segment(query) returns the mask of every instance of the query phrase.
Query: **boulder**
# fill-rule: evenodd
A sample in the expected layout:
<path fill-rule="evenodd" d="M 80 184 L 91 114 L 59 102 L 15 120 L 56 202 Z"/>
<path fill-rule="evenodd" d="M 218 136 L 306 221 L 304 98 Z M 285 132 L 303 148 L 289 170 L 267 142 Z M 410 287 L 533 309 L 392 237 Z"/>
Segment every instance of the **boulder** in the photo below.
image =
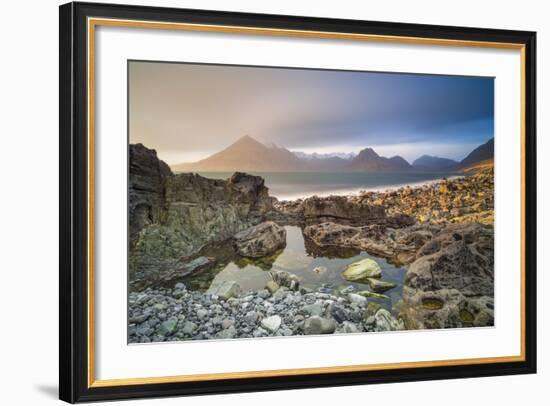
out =
<path fill-rule="evenodd" d="M 268 317 L 261 320 L 261 326 L 265 329 L 273 333 L 277 331 L 281 325 L 282 321 L 281 317 L 277 315 L 273 315 L 273 316 Z"/>
<path fill-rule="evenodd" d="M 417 254 L 417 258 L 410 266 L 406 274 L 405 284 L 407 288 L 404 292 L 405 296 L 418 290 L 423 291 L 434 291 L 440 289 L 456 289 L 466 296 L 493 296 L 494 292 L 494 232 L 491 228 L 475 223 L 473 224 L 460 224 L 448 226 L 433 239 L 421 248 Z"/>
<path fill-rule="evenodd" d="M 347 266 L 345 270 L 342 273 L 342 277 L 347 280 L 353 282 L 366 282 L 368 278 L 379 278 L 382 276 L 381 269 L 377 262 L 369 258 L 365 258 L 365 259 L 355 262 Z"/>
<path fill-rule="evenodd" d="M 336 323 L 334 319 L 330 319 L 324 318 L 317 316 L 313 316 L 305 319 L 303 330 L 306 335 L 331 334 L 336 330 Z"/>
<path fill-rule="evenodd" d="M 240 293 L 241 289 L 238 283 L 234 281 L 224 281 L 219 284 L 214 285 L 209 288 L 206 292 L 206 294 L 215 295 L 224 300 L 227 300 L 233 297 L 237 297 Z"/>
<path fill-rule="evenodd" d="M 286 245 L 286 230 L 282 227 L 273 222 L 268 221 L 249 228 L 234 235 L 234 242 L 237 252 L 242 256 L 252 258 L 260 258 L 274 253 Z"/>
<path fill-rule="evenodd" d="M 396 284 L 391 282 L 383 281 L 378 279 L 372 278 L 367 278 L 367 280 L 366 280 L 370 287 L 374 292 L 379 293 L 384 292 L 393 288 L 396 287 Z"/>

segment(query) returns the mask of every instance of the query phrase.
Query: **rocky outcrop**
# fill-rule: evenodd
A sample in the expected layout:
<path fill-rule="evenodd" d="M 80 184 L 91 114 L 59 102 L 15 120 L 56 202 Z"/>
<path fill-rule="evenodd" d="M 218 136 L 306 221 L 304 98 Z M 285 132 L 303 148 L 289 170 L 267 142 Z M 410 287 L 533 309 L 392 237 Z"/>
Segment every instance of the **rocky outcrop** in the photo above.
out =
<path fill-rule="evenodd" d="M 208 179 L 192 173 L 173 174 L 164 162 L 158 159 L 155 152 L 139 144 L 130 146 L 130 236 L 131 240 L 130 263 L 131 288 L 134 284 L 142 288 L 152 281 L 163 279 L 167 274 L 171 274 L 182 265 L 181 259 L 196 251 L 206 243 L 227 239 L 242 230 L 261 222 L 265 213 L 272 210 L 273 199 L 269 197 L 263 178 L 236 172 L 229 180 Z"/>
<path fill-rule="evenodd" d="M 260 258 L 274 253 L 278 250 L 285 247 L 286 243 L 286 232 L 284 228 L 270 221 L 264 222 L 235 234 L 233 238 L 236 250 L 239 255 L 250 258 Z"/>
<path fill-rule="evenodd" d="M 433 234 L 438 228 L 437 226 L 424 226 L 418 225 L 401 229 L 396 229 L 382 225 L 373 225 L 357 227 L 328 222 L 304 227 L 304 236 L 316 245 L 322 247 L 347 247 L 367 251 L 369 254 L 386 258 L 394 263 L 402 265 L 410 263 L 415 259 L 416 251 L 427 241 L 432 238 Z"/>
<path fill-rule="evenodd" d="M 383 225 L 395 228 L 399 228 L 409 226 L 415 223 L 415 219 L 410 216 L 399 213 L 393 213 L 388 216 L 383 205 L 370 202 L 362 201 L 346 196 L 333 196 L 323 197 L 313 196 L 302 200 L 277 202 L 273 204 L 274 209 L 267 215 L 269 219 L 275 221 L 285 224 L 292 224 L 307 225 L 331 222 L 343 225 L 357 226 L 372 225 Z"/>
<path fill-rule="evenodd" d="M 172 175 L 170 168 L 162 161 L 158 159 L 156 151 L 145 147 L 141 144 L 132 144 L 129 148 L 129 231 L 131 241 L 134 241 L 141 229 L 148 225 L 156 223 L 160 220 L 161 215 L 165 208 L 166 185 L 167 181 Z"/>
<path fill-rule="evenodd" d="M 493 325 L 494 269 L 494 233 L 492 227 L 474 223 L 467 224 L 452 224 L 444 228 L 431 240 L 419 249 L 416 260 L 410 264 L 406 275 L 400 314 L 409 328 L 440 328 Z"/>
<path fill-rule="evenodd" d="M 308 223 L 314 222 L 316 223 L 335 220 L 342 223 L 355 224 L 364 224 L 375 223 L 384 221 L 386 217 L 384 207 L 380 205 L 357 204 L 353 204 L 344 196 L 331 196 L 324 198 L 314 196 L 304 200 L 302 204 L 304 220 Z"/>
<path fill-rule="evenodd" d="M 491 228 L 475 223 L 461 225 L 450 225 L 444 228 L 438 235 L 421 247 L 417 254 L 417 259 L 410 265 L 406 276 L 405 283 L 407 290 L 403 295 L 407 296 L 409 290 L 435 291 L 441 289 L 457 289 L 467 296 L 493 295 L 494 291 L 494 234 Z"/>

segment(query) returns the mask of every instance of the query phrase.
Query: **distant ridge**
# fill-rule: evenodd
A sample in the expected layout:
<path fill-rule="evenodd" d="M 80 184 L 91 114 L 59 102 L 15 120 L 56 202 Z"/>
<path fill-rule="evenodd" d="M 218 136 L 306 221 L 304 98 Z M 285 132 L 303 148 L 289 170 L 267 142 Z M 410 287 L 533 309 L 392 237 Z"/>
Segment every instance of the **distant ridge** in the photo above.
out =
<path fill-rule="evenodd" d="M 451 159 L 428 155 L 423 155 L 415 160 L 412 165 L 414 169 L 425 171 L 443 171 L 450 170 L 460 164 L 459 162 Z"/>
<path fill-rule="evenodd" d="M 494 138 L 476 148 L 460 162 L 445 158 L 427 155 L 423 155 L 414 161 L 412 165 L 399 155 L 388 158 L 378 155 L 373 148 L 365 148 L 356 155 L 335 154 L 314 154 L 294 153 L 285 148 L 274 145 L 264 145 L 246 134 L 224 149 L 206 158 L 196 162 L 171 165 L 172 170 L 176 172 L 232 172 L 236 171 L 249 172 L 322 172 L 345 171 L 386 172 L 409 172 L 416 171 L 449 172 L 453 171 L 460 172 L 468 171 L 476 167 L 492 164 L 494 153 Z"/>
<path fill-rule="evenodd" d="M 409 171 L 413 168 L 405 159 L 400 156 L 396 156 L 389 158 L 379 156 L 372 148 L 365 148 L 355 157 L 352 160 L 350 164 L 350 169 L 357 171 L 368 171 L 372 172 L 393 171 Z"/>

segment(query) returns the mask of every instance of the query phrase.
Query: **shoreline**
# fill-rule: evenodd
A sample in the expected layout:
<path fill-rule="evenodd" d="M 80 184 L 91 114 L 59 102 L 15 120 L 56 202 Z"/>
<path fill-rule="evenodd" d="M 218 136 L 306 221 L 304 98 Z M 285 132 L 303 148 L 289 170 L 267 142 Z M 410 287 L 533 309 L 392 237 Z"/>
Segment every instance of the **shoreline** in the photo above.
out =
<path fill-rule="evenodd" d="M 440 178 L 406 183 L 402 183 L 391 185 L 385 185 L 373 187 L 360 187 L 348 189 L 333 189 L 325 191 L 312 192 L 306 195 L 300 194 L 291 194 L 280 197 L 276 195 L 271 195 L 281 202 L 291 202 L 297 200 L 301 200 L 316 196 L 320 198 L 325 198 L 330 196 L 334 196 L 357 197 L 364 193 L 371 192 L 382 193 L 395 191 L 406 187 L 417 188 L 434 185 L 444 181 L 445 179 L 448 181 L 452 181 L 470 176 L 466 174 L 464 175 L 458 175 L 447 177 L 444 176 Z"/>

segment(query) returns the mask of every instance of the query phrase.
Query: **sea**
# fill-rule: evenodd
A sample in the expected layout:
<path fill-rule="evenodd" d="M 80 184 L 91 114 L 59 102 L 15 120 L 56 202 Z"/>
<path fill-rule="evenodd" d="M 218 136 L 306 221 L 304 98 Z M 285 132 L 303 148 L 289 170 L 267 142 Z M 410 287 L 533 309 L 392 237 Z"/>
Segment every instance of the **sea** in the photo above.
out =
<path fill-rule="evenodd" d="M 465 175 L 464 173 L 420 172 L 258 172 L 250 174 L 261 176 L 265 180 L 265 184 L 269 189 L 269 194 L 280 200 L 292 200 L 310 197 L 314 195 L 321 197 L 332 195 L 356 195 L 363 191 L 384 191 L 397 189 L 408 185 L 413 187 L 437 182 L 444 178 L 449 179 L 457 178 Z M 232 176 L 233 172 L 197 172 L 202 176 L 215 179 L 226 179 Z"/>

